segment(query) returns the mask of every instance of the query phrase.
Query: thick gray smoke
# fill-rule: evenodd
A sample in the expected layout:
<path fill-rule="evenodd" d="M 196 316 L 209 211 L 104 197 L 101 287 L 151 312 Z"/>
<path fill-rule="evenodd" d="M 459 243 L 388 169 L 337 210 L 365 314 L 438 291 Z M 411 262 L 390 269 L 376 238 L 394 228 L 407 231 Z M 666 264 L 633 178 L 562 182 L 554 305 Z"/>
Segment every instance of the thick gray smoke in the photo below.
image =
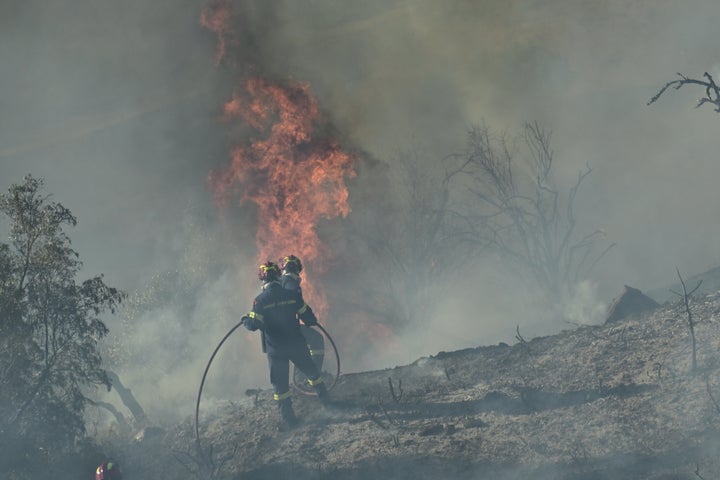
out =
<path fill-rule="evenodd" d="M 580 286 L 576 304 L 566 306 L 566 316 L 579 322 L 596 321 L 605 304 L 627 284 L 646 290 L 674 282 L 675 265 L 690 275 L 718 264 L 720 226 L 714 220 L 719 202 L 718 115 L 709 108 L 692 109 L 701 91 L 671 91 L 649 108 L 645 103 L 678 71 L 694 77 L 718 70 L 715 33 L 720 8 L 715 1 L 677 2 L 666 0 L 621 1 L 379 0 L 346 3 L 331 0 L 234 2 L 236 43 L 220 66 L 214 66 L 216 38 L 198 24 L 201 3 L 186 1 L 3 1 L 0 6 L 0 189 L 5 190 L 27 173 L 46 178 L 47 190 L 79 217 L 78 227 L 70 234 L 89 275 L 104 273 L 108 283 L 130 291 L 143 287 L 158 273 L 177 270 L 191 240 L 185 228 L 188 209 L 199 210 L 219 247 L 212 249 L 228 269 L 211 269 L 195 305 L 199 310 L 184 317 L 199 320 L 221 303 L 245 311 L 254 295 L 254 251 L 251 214 L 221 223 L 206 186 L 207 172 L 226 163 L 233 141 L 218 120 L 221 104 L 228 99 L 241 74 L 252 73 L 307 82 L 344 141 L 387 163 L 421 138 L 427 163 L 463 149 L 467 127 L 485 120 L 493 129 L 516 132 L 525 121 L 538 121 L 552 130 L 559 179 L 570 186 L 587 163 L 593 170 L 578 198 L 578 231 L 603 228 L 618 245 L 598 267 L 594 281 Z M 348 370 L 380 366 L 448 349 L 513 339 L 515 324 L 521 324 L 529 337 L 562 327 L 535 310 L 536 299 L 516 286 L 506 267 L 486 259 L 458 278 L 450 293 L 437 299 L 437 316 L 384 358 L 373 350 Z M 189 368 L 172 378 L 194 385 L 186 397 L 191 399 L 205 359 L 235 318 L 229 313 L 210 328 L 197 332 Z M 144 317 L 137 341 L 163 321 L 174 335 L 185 335 L 170 310 L 161 309 Z M 246 361 L 264 373 L 264 360 L 258 355 Z M 262 384 L 262 375 L 247 381 Z"/>

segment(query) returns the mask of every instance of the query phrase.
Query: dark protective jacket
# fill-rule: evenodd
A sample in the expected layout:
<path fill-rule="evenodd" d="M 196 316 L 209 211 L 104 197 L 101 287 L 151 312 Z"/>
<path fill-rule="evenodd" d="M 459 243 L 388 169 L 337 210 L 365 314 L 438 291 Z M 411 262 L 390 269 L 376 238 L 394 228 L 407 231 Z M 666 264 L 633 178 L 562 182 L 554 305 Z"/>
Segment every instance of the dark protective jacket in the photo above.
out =
<path fill-rule="evenodd" d="M 283 288 L 279 282 L 270 282 L 264 286 L 263 291 L 255 298 L 252 310 L 244 319 L 244 325 L 249 331 L 261 330 L 264 335 L 264 343 L 268 353 L 292 351 L 297 348 L 306 348 L 305 339 L 301 332 L 297 317 L 303 320 L 304 324 L 311 325 L 317 324 L 317 319 L 311 308 L 304 302 L 301 293 Z"/>
<path fill-rule="evenodd" d="M 296 274 L 288 272 L 282 274 L 281 279 L 281 284 L 285 289 L 297 291 L 302 293 L 300 285 L 300 277 Z"/>

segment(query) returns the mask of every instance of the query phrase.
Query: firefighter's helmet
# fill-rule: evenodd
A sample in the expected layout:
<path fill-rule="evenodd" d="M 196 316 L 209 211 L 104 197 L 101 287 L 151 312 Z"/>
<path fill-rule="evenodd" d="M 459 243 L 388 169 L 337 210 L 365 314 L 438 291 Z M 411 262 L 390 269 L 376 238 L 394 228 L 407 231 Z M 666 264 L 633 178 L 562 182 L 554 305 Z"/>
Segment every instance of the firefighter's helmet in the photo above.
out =
<path fill-rule="evenodd" d="M 299 258 L 293 255 L 289 255 L 284 257 L 281 261 L 280 265 L 282 270 L 286 272 L 298 274 L 302 272 L 302 264 Z"/>
<path fill-rule="evenodd" d="M 278 267 L 278 265 L 270 261 L 267 261 L 259 266 L 258 271 L 258 276 L 259 280 L 265 283 L 274 281 L 279 279 L 280 274 L 280 270 Z"/>

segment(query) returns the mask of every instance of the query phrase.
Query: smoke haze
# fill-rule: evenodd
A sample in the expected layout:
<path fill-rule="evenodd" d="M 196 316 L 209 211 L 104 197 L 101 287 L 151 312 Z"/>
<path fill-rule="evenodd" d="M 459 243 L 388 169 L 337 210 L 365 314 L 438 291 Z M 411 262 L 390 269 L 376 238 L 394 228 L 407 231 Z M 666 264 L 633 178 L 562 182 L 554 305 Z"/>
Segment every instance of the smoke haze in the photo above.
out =
<path fill-rule="evenodd" d="M 340 2 L 329 0 L 232 2 L 234 30 L 226 57 L 216 66 L 216 36 L 198 23 L 202 4 L 188 1 L 2 1 L 0 8 L 0 187 L 4 191 L 28 173 L 45 178 L 47 192 L 74 212 L 79 226 L 69 233 L 85 265 L 85 276 L 103 273 L 108 284 L 130 291 L 144 287 L 157 272 L 187 271 L 188 248 L 197 232 L 208 232 L 205 277 L 194 281 L 195 311 L 146 310 L 130 339 L 138 351 L 163 334 L 194 336 L 187 356 L 179 361 L 158 350 L 157 364 L 167 366 L 163 374 L 127 372 L 128 384 L 152 403 L 150 389 L 161 393 L 157 408 L 173 395 L 191 403 L 204 363 L 221 337 L 247 309 L 256 290 L 253 212 L 219 215 L 206 185 L 207 173 L 226 164 L 234 141 L 219 119 L 222 106 L 245 73 L 309 82 L 320 106 L 346 144 L 392 166 L 397 152 L 421 142 L 427 163 L 463 149 L 468 126 L 484 121 L 499 131 L 516 132 L 525 121 L 537 121 L 551 129 L 560 183 L 571 186 L 586 163 L 593 169 L 578 197 L 578 232 L 602 228 L 617 246 L 596 270 L 595 283 L 580 285 L 579 304 L 567 306 L 567 315 L 581 322 L 597 321 L 605 304 L 627 284 L 645 290 L 675 282 L 675 266 L 692 275 L 718 264 L 720 225 L 714 220 L 720 200 L 718 150 L 720 117 L 709 108 L 692 109 L 702 92 L 689 87 L 667 93 L 650 107 L 646 103 L 677 71 L 698 79 L 706 71 L 720 75 L 716 38 L 720 9 L 716 1 L 643 1 L 427 0 Z M 351 347 L 352 358 L 343 358 L 348 370 L 386 366 L 443 350 L 511 340 L 517 323 L 532 337 L 562 327 L 534 309 L 538 301 L 525 292 L 520 296 L 505 268 L 489 259 L 477 265 L 436 304 L 437 320 L 418 327 L 394 349 Z M 265 385 L 266 365 L 260 353 L 252 350 L 221 362 L 217 375 L 248 387 Z M 360 214 L 365 207 L 351 196 L 350 207 Z M 254 336 L 234 345 L 256 345 Z M 338 326 L 337 332 L 352 332 L 352 327 Z M 188 217 L 196 225 L 188 232 Z M 190 332 L 180 326 L 196 325 Z"/>

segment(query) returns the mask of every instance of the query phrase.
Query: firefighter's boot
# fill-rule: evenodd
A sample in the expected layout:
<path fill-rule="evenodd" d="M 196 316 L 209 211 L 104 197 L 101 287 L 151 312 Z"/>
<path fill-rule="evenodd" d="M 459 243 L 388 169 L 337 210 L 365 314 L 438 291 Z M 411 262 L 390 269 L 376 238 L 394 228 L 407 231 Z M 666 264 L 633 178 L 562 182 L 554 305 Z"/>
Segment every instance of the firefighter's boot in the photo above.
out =
<path fill-rule="evenodd" d="M 278 406 L 281 415 L 288 428 L 293 428 L 299 425 L 299 419 L 295 415 L 292 405 L 291 398 L 284 398 L 278 401 Z"/>
<path fill-rule="evenodd" d="M 318 383 L 313 386 L 320 401 L 325 408 L 329 408 L 333 407 L 333 404 L 327 389 L 324 383 Z"/>

